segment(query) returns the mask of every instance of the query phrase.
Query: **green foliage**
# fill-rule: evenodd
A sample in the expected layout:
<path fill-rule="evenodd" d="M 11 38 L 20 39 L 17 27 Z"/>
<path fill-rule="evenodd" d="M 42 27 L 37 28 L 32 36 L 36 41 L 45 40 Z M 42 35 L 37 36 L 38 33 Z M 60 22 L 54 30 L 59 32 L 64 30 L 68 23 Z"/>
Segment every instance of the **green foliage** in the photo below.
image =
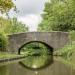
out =
<path fill-rule="evenodd" d="M 64 59 L 69 63 L 71 64 L 69 65 L 74 65 L 75 64 L 75 42 L 72 42 L 72 44 L 68 44 L 63 47 L 63 48 L 58 50 L 57 52 L 56 50 L 56 53 L 62 55 L 63 60 Z M 74 66 L 74 67 L 75 67 L 75 66 Z"/>
<path fill-rule="evenodd" d="M 75 12 L 74 14 L 75 10 L 75 0 L 59 0 L 61 1 L 57 0 L 51 0 L 51 3 L 47 3 L 45 4 L 44 13 L 42 14 L 43 20 L 42 21 L 39 25 L 38 30 L 41 31 L 53 31 L 51 30 L 56 31 L 66 31 L 75 30 Z"/>
<path fill-rule="evenodd" d="M 13 7 L 14 7 L 14 5 L 12 1 L 13 0 L 0 0 L 0 10 L 2 13 L 7 12 Z"/>
<path fill-rule="evenodd" d="M 0 17 L 0 30 L 5 32 L 5 34 L 11 34 L 20 32 L 24 32 L 28 30 L 28 29 L 24 23 L 23 25 L 20 21 L 19 23 L 16 18 L 11 19 L 7 19 Z"/>
<path fill-rule="evenodd" d="M 30 43 L 21 48 L 20 52 L 21 51 L 20 53 L 23 54 L 28 55 L 26 54 L 31 55 L 48 55 L 50 52 L 48 48 L 49 47 L 47 47 L 44 45 L 40 43 L 36 42 L 31 42 L 33 43 Z"/>
<path fill-rule="evenodd" d="M 2 17 L 0 17 L 0 31 L 3 31 L 7 29 L 7 26 L 8 28 L 10 24 L 11 25 L 8 19 L 6 19 Z"/>
<path fill-rule="evenodd" d="M 0 51 L 6 51 L 7 44 L 8 44 L 6 35 L 4 35 L 4 34 L 1 30 L 0 33 Z"/>
<path fill-rule="evenodd" d="M 5 30 L 3 31 L 6 32 L 9 34 L 17 33 L 26 32 L 28 29 L 25 24 L 23 24 L 20 22 L 18 22 L 17 18 L 14 18 L 8 21 L 11 23 L 9 23 L 10 25 L 9 24 Z"/>
<path fill-rule="evenodd" d="M 71 31 L 70 30 L 69 35 L 70 40 L 74 42 L 75 40 L 75 31 Z"/>
<path fill-rule="evenodd" d="M 75 48 L 75 44 L 69 44 L 68 46 L 68 44 L 61 49 L 56 52 L 58 54 L 62 55 L 62 57 L 68 60 L 70 60 L 70 58 L 71 58 Z"/>

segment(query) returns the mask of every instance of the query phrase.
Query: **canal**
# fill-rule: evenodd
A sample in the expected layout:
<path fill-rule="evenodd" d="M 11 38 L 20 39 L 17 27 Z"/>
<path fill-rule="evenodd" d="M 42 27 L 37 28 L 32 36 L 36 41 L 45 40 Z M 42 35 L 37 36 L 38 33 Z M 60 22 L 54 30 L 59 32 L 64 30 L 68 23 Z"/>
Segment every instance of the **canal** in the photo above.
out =
<path fill-rule="evenodd" d="M 51 56 L 46 57 L 40 56 L 35 56 L 37 57 L 31 56 L 33 57 L 28 57 L 19 61 L 15 61 L 17 62 L 11 61 L 13 62 L 9 63 L 11 62 L 5 63 L 1 65 L 1 62 L 0 65 L 0 75 L 75 75 L 75 70 L 73 70 L 73 68 L 68 66 L 68 65 L 65 64 L 55 59 L 59 59 Z M 43 60 L 44 59 L 46 60 Z"/>
<path fill-rule="evenodd" d="M 31 43 L 26 45 L 21 48 L 20 47 L 19 54 L 27 56 L 24 58 L 19 60 L 15 60 L 6 62 L 1 62 L 0 65 L 0 75 L 75 75 L 75 70 L 71 67 L 64 63 L 60 61 L 61 57 L 59 56 L 53 56 L 53 48 L 48 46 L 47 45 L 35 42 L 31 42 Z"/>

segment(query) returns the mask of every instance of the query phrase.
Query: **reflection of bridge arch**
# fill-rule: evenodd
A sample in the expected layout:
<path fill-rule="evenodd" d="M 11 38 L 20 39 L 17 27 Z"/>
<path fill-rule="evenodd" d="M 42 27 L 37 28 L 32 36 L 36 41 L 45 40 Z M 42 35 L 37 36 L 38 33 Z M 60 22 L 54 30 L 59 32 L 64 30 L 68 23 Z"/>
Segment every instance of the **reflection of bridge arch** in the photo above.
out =
<path fill-rule="evenodd" d="M 53 51 L 53 47 L 52 47 L 45 43 L 40 41 L 31 41 L 29 42 L 28 42 L 21 46 L 18 51 L 18 54 L 20 54 L 20 50 L 28 44 L 33 43 L 40 43 L 47 47 L 47 49 L 49 49 L 52 55 Z"/>
<path fill-rule="evenodd" d="M 39 42 L 43 41 L 41 42 L 45 43 L 51 47 L 55 50 L 62 47 L 69 41 L 68 34 L 67 32 L 26 32 L 24 33 L 20 33 L 16 34 L 8 35 L 9 39 L 8 37 L 9 44 L 8 47 L 8 51 L 13 53 L 17 53 L 18 55 L 18 51 L 20 47 L 27 43 L 31 41 L 41 41 Z"/>
<path fill-rule="evenodd" d="M 52 65 L 54 61 L 53 60 L 53 56 L 51 54 L 49 57 L 48 56 L 46 61 L 44 58 L 45 62 L 44 64 L 42 60 L 42 64 L 44 65 L 37 66 L 35 63 L 35 61 L 33 62 L 34 64 L 30 66 L 28 66 L 29 64 L 28 65 L 24 62 L 25 60 L 19 62 L 20 65 L 25 68 L 32 70 L 40 70 L 46 68 L 51 65 Z M 34 67 L 34 65 L 36 66 L 38 67 Z M 38 63 L 40 64 L 39 60 Z M 36 57 L 35 56 L 35 58 L 36 58 Z M 40 59 L 41 59 L 41 58 L 40 57 Z M 26 62 L 27 62 L 28 61 L 26 61 Z"/>

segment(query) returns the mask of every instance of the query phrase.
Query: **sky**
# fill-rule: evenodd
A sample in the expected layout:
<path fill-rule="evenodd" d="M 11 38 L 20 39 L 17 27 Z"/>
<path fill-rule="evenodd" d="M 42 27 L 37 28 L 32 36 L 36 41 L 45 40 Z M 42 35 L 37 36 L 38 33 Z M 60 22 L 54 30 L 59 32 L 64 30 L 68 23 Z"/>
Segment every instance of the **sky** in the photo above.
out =
<path fill-rule="evenodd" d="M 29 31 L 36 31 L 37 29 L 38 24 L 40 23 L 42 19 L 40 15 L 43 11 L 44 7 L 44 5 L 47 0 L 14 0 L 16 1 L 13 0 L 18 10 L 18 13 L 16 13 L 11 10 L 9 14 L 11 17 L 17 17 L 18 19 L 18 21 L 20 21 L 27 25 L 29 27 Z"/>

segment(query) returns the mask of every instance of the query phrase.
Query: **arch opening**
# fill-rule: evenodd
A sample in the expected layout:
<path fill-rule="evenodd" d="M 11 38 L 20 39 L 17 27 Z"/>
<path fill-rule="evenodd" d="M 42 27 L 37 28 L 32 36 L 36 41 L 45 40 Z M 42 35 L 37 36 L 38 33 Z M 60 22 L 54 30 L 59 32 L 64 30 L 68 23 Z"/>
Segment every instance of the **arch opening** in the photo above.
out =
<path fill-rule="evenodd" d="M 25 60 L 24 60 L 21 62 L 20 63 L 25 66 L 31 69 L 37 69 L 45 67 L 47 65 L 52 63 L 52 62 L 53 48 L 51 47 L 47 44 L 43 42 L 37 41 L 33 41 L 29 42 L 23 45 L 19 50 L 18 54 L 24 54 L 26 56 Z"/>
<path fill-rule="evenodd" d="M 19 54 L 21 54 L 21 50 L 28 45 L 32 43 L 36 44 L 35 45 L 35 46 L 32 47 L 35 49 L 40 49 L 42 47 L 36 46 L 38 43 L 38 45 L 41 44 L 48 49 L 51 53 L 52 55 L 53 51 L 53 47 L 52 47 L 45 43 L 40 41 L 31 41 L 29 42 L 28 42 L 24 44 L 19 48 L 18 53 Z"/>

